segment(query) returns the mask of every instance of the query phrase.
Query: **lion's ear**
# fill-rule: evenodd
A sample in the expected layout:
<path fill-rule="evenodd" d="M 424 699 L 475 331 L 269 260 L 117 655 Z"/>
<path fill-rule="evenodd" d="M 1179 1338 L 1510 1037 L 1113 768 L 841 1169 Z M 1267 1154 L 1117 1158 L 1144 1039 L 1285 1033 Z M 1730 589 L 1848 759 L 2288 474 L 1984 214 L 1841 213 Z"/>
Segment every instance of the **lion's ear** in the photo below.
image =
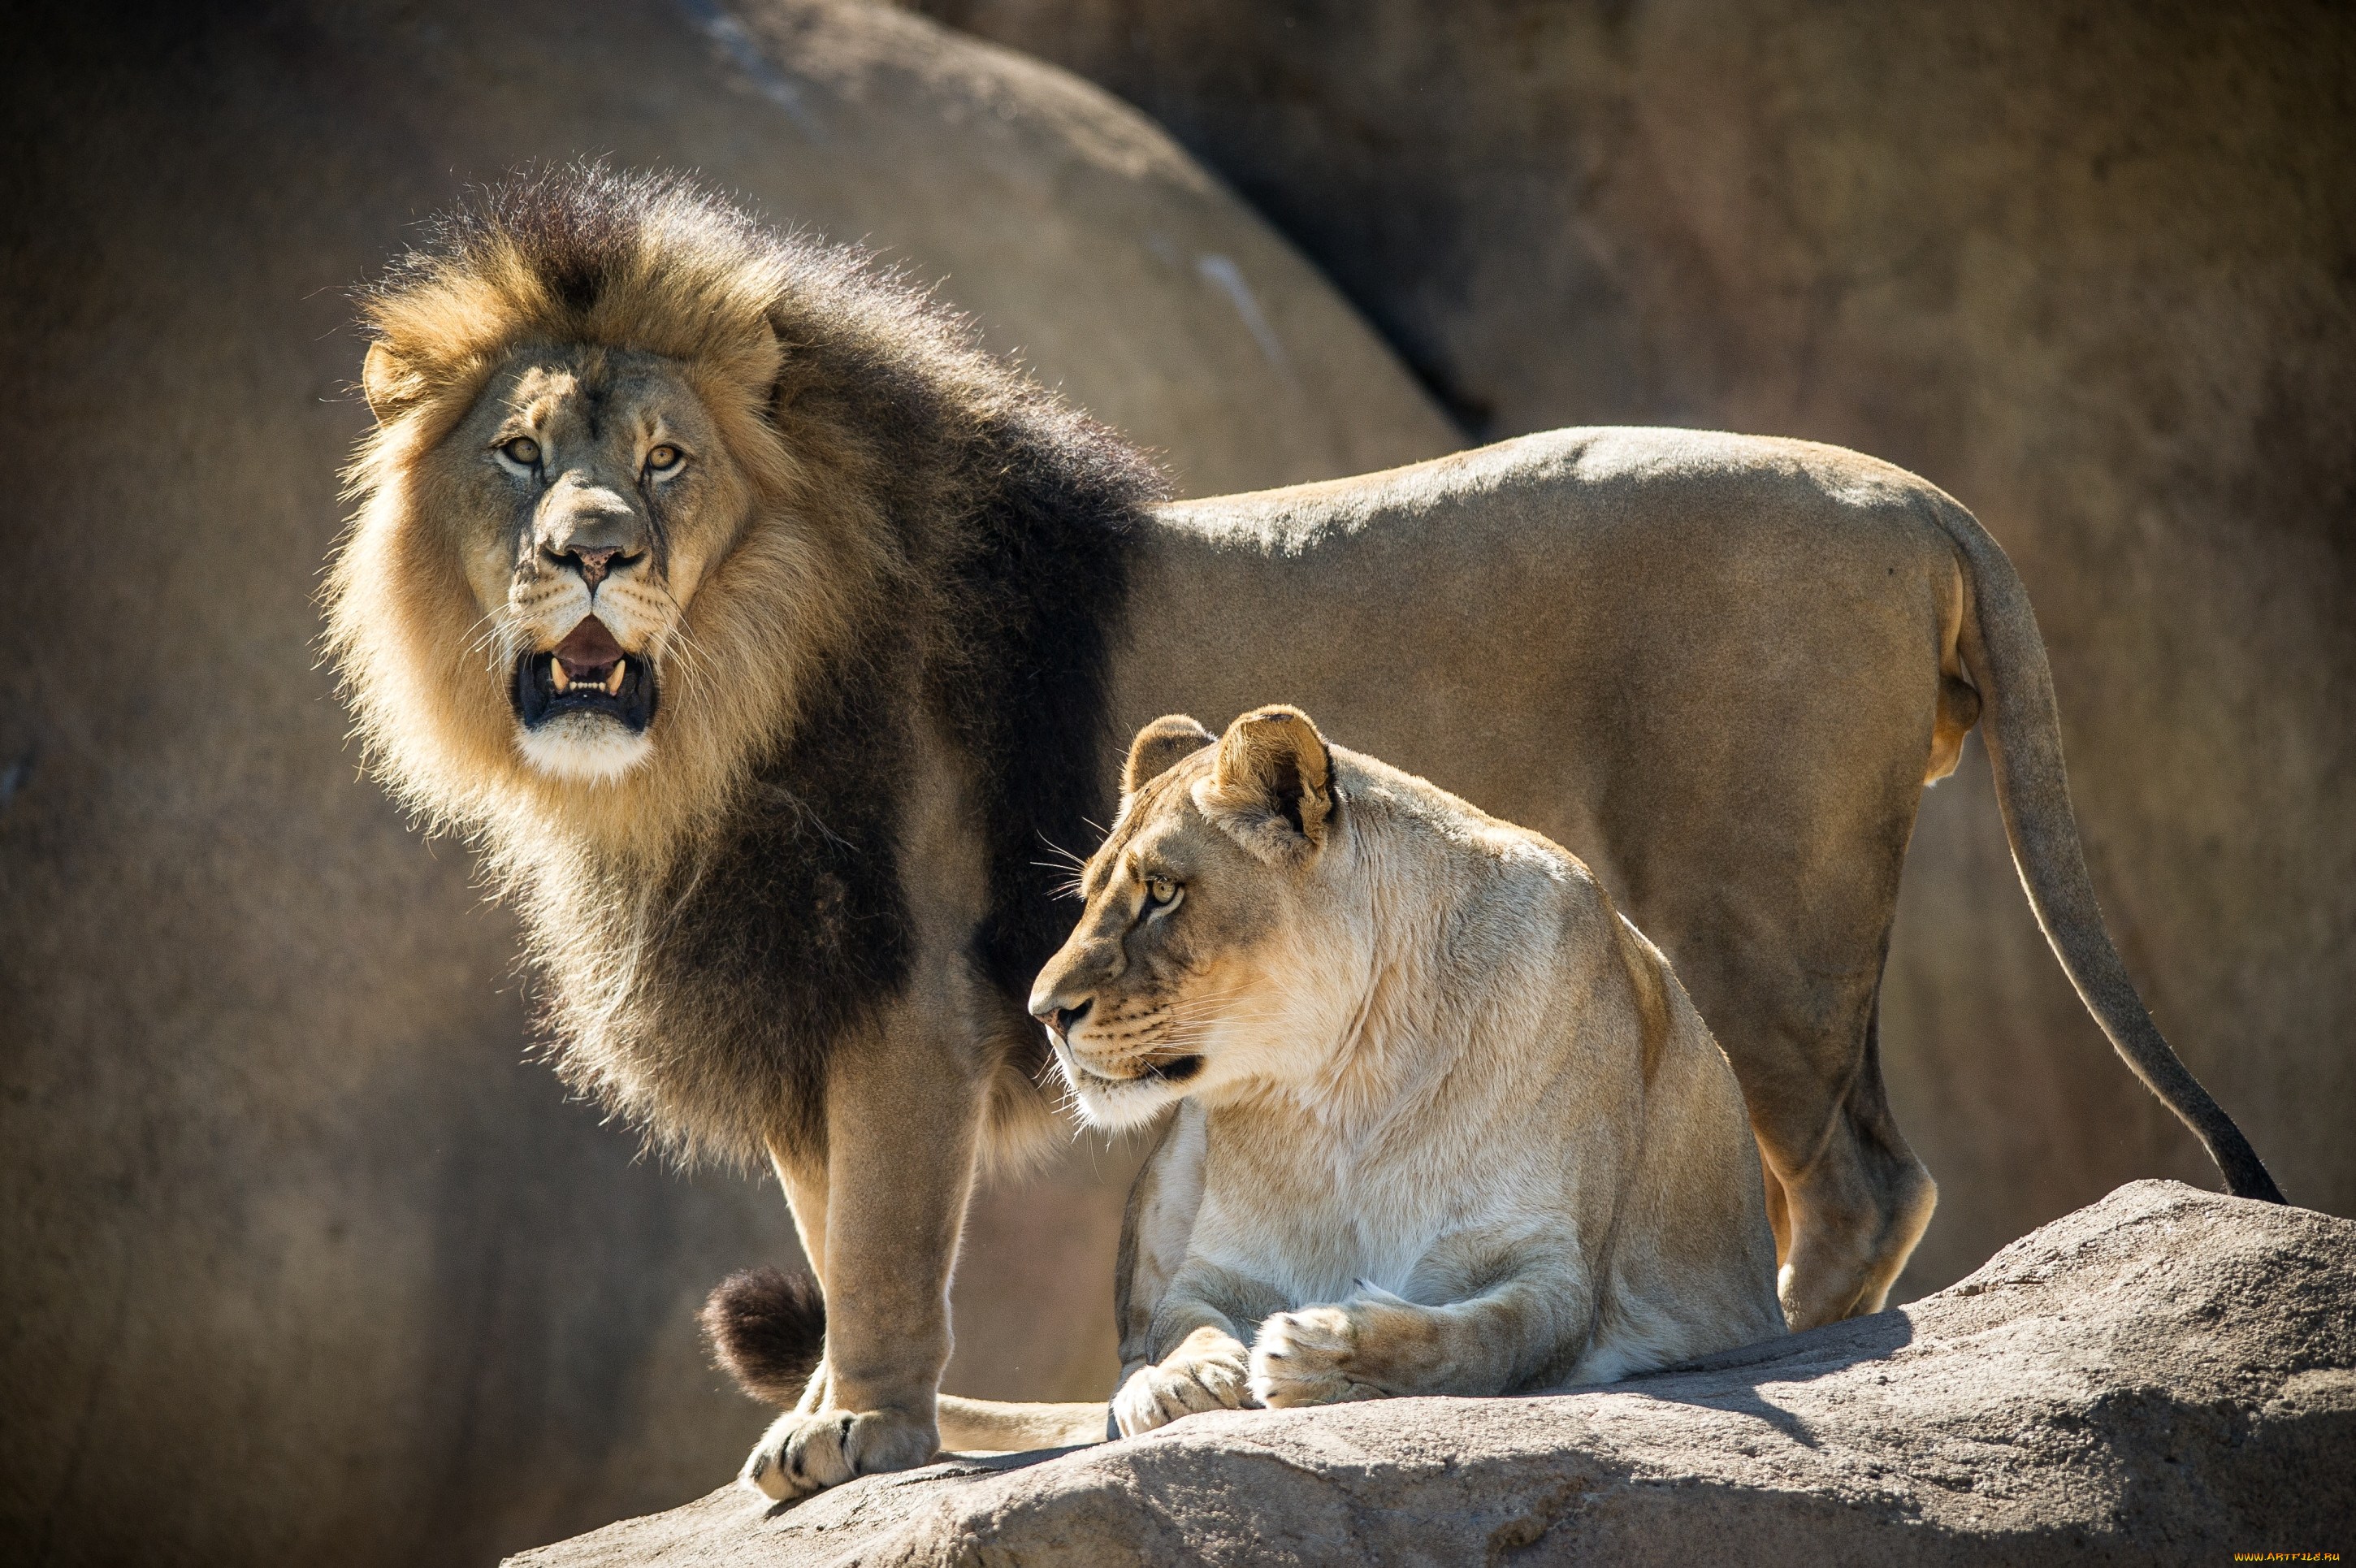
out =
<path fill-rule="evenodd" d="M 406 401 L 403 371 L 392 352 L 381 339 L 370 343 L 364 362 L 361 380 L 362 391 L 372 413 L 380 424 L 389 422 L 401 412 Z"/>
<path fill-rule="evenodd" d="M 1127 757 L 1121 786 L 1124 798 L 1134 794 L 1142 785 L 1203 747 L 1215 744 L 1218 738 L 1190 715 L 1172 714 L 1154 719 L 1137 733 Z"/>
<path fill-rule="evenodd" d="M 1283 864 L 1323 848 L 1333 811 L 1330 754 L 1325 741 L 1308 716 L 1294 707 L 1277 705 L 1256 710 L 1235 720 L 1221 739 L 1212 779 L 1197 796 L 1198 802 L 1248 849 L 1272 864 Z"/>

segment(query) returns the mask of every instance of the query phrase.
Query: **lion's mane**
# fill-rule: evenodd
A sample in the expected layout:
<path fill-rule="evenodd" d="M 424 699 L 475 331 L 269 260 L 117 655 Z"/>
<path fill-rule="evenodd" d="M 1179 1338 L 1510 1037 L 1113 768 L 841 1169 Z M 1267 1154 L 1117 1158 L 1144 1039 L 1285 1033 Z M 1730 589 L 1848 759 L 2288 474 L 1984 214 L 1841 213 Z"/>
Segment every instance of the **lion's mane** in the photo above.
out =
<path fill-rule="evenodd" d="M 973 944 L 976 967 L 1015 999 L 1061 936 L 1042 845 L 1083 843 L 1105 751 L 1104 663 L 1126 585 L 1127 539 L 1162 480 L 1134 450 L 978 348 L 969 327 L 853 252 L 774 231 L 677 177 L 616 176 L 591 165 L 519 176 L 463 205 L 362 296 L 362 313 L 392 372 L 369 391 L 380 421 L 347 476 L 357 510 L 324 589 L 328 646 L 371 765 L 404 805 L 477 845 L 498 888 L 519 900 L 547 988 L 542 1013 L 560 1072 L 682 1155 L 755 1158 L 765 1137 L 817 1138 L 827 1056 L 905 981 L 913 946 L 896 844 L 914 725 L 927 713 L 956 750 L 986 843 L 991 910 Z M 687 606 L 647 765 L 612 785 L 549 779 L 519 757 L 504 685 L 507 653 L 488 646 L 438 503 L 434 453 L 509 356 L 539 346 L 650 351 L 677 360 L 757 489 L 755 516 Z"/>

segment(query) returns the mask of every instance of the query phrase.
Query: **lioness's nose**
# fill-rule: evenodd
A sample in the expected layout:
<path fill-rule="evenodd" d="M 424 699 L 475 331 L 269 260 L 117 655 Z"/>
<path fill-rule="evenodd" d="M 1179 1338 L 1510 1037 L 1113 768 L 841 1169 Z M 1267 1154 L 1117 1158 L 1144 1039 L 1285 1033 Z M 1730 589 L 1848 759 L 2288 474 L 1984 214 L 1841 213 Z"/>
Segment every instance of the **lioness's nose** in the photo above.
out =
<path fill-rule="evenodd" d="M 1092 1004 L 1092 998 L 1080 998 L 1076 1003 L 1058 995 L 1033 996 L 1031 1004 L 1031 1013 L 1058 1036 L 1068 1038 L 1069 1031 L 1087 1015 Z"/>

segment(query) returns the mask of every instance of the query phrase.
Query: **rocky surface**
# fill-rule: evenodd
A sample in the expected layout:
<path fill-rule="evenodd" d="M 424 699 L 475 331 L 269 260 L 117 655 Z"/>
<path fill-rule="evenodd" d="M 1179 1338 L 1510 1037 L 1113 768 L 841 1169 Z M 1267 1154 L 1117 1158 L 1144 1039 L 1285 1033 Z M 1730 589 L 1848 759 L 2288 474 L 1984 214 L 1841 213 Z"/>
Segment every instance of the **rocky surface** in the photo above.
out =
<path fill-rule="evenodd" d="M 512 1568 L 889 1563 L 1744 1563 L 1815 1568 L 1829 1563 L 2226 1563 L 2236 1552 L 2342 1550 L 2356 1546 L 2356 1222 L 2222 1197 L 2169 1182 L 2139 1181 L 2014 1243 L 1959 1284 L 1909 1306 L 1597 1391 L 1532 1399 L 1392 1401 L 1313 1411 L 1222 1412 L 1099 1448 L 946 1465 L 866 1480 L 768 1515 L 735 1489 L 512 1559 Z"/>
<path fill-rule="evenodd" d="M 239 0 L 197 6 L 102 0 L 10 11 L 0 99 L 0 440 L 22 456 L 0 531 L 0 1561 L 65 1564 L 464 1563 L 689 1498 L 739 1460 L 762 1423 L 702 1361 L 691 1315 L 728 1269 L 797 1256 L 777 1190 L 722 1174 L 676 1178 L 530 1063 L 510 922 L 481 906 L 461 846 L 423 843 L 358 768 L 317 651 L 316 577 L 342 518 L 336 474 L 367 424 L 348 296 L 469 181 L 583 153 L 696 171 L 776 220 L 870 243 L 980 319 L 986 340 L 1157 449 L 1194 490 L 1274 484 L 1432 456 L 1455 437 L 1378 340 L 1300 258 L 1145 119 L 1075 78 L 905 16 L 832 0 L 762 0 L 733 13 L 705 0 Z M 1056 1177 L 987 1196 L 970 1229 L 957 1320 L 967 1391 L 1052 1397 L 1113 1368 L 1107 1300 L 1121 1163 L 1081 1153 Z M 126 1506 L 123 1452 L 171 1454 L 171 1477 Z M 1065 1299 L 1035 1288 L 1049 1276 L 1087 1281 Z"/>

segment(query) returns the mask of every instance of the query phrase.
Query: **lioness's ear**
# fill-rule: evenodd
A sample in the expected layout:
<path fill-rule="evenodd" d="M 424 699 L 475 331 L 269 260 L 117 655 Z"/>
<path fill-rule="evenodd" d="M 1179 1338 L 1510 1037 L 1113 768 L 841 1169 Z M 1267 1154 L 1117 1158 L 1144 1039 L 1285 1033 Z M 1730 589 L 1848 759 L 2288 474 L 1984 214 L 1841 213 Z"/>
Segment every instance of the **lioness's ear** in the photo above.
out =
<path fill-rule="evenodd" d="M 1140 787 L 1203 747 L 1215 744 L 1218 738 L 1190 715 L 1170 714 L 1155 719 L 1141 729 L 1134 738 L 1126 761 L 1121 788 L 1124 798 L 1134 794 Z"/>
<path fill-rule="evenodd" d="M 372 413 L 380 424 L 388 422 L 400 413 L 404 402 L 402 383 L 404 379 L 399 363 L 382 339 L 370 343 L 364 362 L 361 381 L 364 395 Z"/>
<path fill-rule="evenodd" d="M 1212 778 L 1197 789 L 1197 803 L 1248 849 L 1271 864 L 1282 864 L 1323 847 L 1333 810 L 1330 756 L 1325 741 L 1307 715 L 1296 708 L 1280 705 L 1258 709 L 1236 720 L 1222 737 Z"/>

